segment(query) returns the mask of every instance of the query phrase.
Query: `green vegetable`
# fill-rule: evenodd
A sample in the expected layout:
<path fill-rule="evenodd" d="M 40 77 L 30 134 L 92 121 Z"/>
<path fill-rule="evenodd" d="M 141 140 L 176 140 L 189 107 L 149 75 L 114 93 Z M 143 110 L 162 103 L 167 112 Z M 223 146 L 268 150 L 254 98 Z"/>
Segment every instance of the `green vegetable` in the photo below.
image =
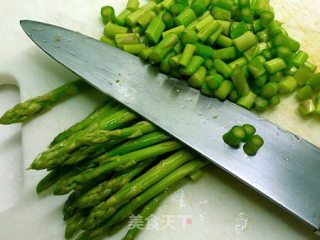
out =
<path fill-rule="evenodd" d="M 280 58 L 275 58 L 271 60 L 264 63 L 264 65 L 266 69 L 269 72 L 267 73 L 273 74 L 280 71 L 284 70 L 286 67 L 286 63 Z"/>
<path fill-rule="evenodd" d="M 227 48 L 233 46 L 233 42 L 234 43 L 232 39 L 223 35 L 218 35 L 220 36 L 216 39 L 215 43 L 220 46 L 223 47 Z"/>
<path fill-rule="evenodd" d="M 254 136 L 256 132 L 256 128 L 253 125 L 249 124 L 245 124 L 242 126 L 244 130 L 246 133 L 246 137 L 244 139 L 245 143 L 247 141 Z"/>
<path fill-rule="evenodd" d="M 109 229 L 116 224 L 122 221 L 132 214 L 136 209 L 142 206 L 146 203 L 151 199 L 161 193 L 168 190 L 169 187 L 191 173 L 200 168 L 208 164 L 202 160 L 194 160 L 189 162 L 182 166 L 172 173 L 151 187 L 143 193 L 132 200 L 113 215 L 106 223 L 101 225 L 94 229 L 86 232 L 78 239 L 82 240 L 89 239 L 100 236 Z"/>
<path fill-rule="evenodd" d="M 263 112 L 266 111 L 267 108 L 269 104 L 268 100 L 265 99 L 259 96 L 257 96 L 255 100 L 254 107 L 255 110 L 259 112 Z"/>
<path fill-rule="evenodd" d="M 252 32 L 248 31 L 249 32 L 246 32 L 237 38 L 233 40 L 234 44 L 239 51 L 242 52 L 243 52 L 248 49 L 252 47 L 257 44 L 258 44 L 258 40 L 257 38 Z"/>
<path fill-rule="evenodd" d="M 115 13 L 113 7 L 109 6 L 105 6 L 101 8 L 101 16 L 104 24 L 107 24 L 109 22 L 114 22 L 115 20 Z"/>
<path fill-rule="evenodd" d="M 242 68 L 238 66 L 236 66 L 233 71 L 232 74 L 231 78 L 233 82 L 235 87 L 239 93 L 242 97 L 247 95 L 250 91 L 250 89 L 245 75 Z"/>
<path fill-rule="evenodd" d="M 134 27 L 137 23 L 138 19 L 146 12 L 141 8 L 139 8 L 135 10 L 128 15 L 126 19 L 126 24 L 130 27 Z"/>
<path fill-rule="evenodd" d="M 165 25 L 165 29 L 170 29 L 174 27 L 174 19 L 170 13 L 168 12 L 164 12 L 162 18 L 162 20 Z"/>
<path fill-rule="evenodd" d="M 123 45 L 123 50 L 129 53 L 136 55 L 140 54 L 142 50 L 146 48 L 145 44 L 132 44 L 130 45 Z"/>
<path fill-rule="evenodd" d="M 129 14 L 133 12 L 132 11 L 128 9 L 125 9 L 116 17 L 115 22 L 116 23 L 121 26 L 125 26 L 126 22 L 126 19 Z"/>
<path fill-rule="evenodd" d="M 132 169 L 119 176 L 103 182 L 94 187 L 87 192 L 82 195 L 77 199 L 75 204 L 80 208 L 91 208 L 96 206 L 113 193 L 117 192 L 129 183 L 133 179 L 141 174 L 145 169 L 151 165 L 155 160 L 151 158 L 145 162 L 139 164 Z"/>
<path fill-rule="evenodd" d="M 157 44 L 159 41 L 161 37 L 163 32 L 165 29 L 165 25 L 162 19 L 163 15 L 163 12 L 161 12 L 158 16 L 152 19 L 148 27 L 145 32 L 145 34 L 146 38 L 154 44 Z"/>
<path fill-rule="evenodd" d="M 196 46 L 196 50 L 195 54 L 200 56 L 204 58 L 210 58 L 210 59 L 212 58 L 214 54 L 214 50 L 210 47 L 205 45 L 198 42 L 194 42 L 193 45 Z"/>
<path fill-rule="evenodd" d="M 248 94 L 240 98 L 237 102 L 238 105 L 249 110 L 252 108 L 255 102 L 256 97 L 256 93 L 255 95 L 254 93 L 250 91 Z"/>
<path fill-rule="evenodd" d="M 261 56 L 257 56 L 252 59 L 248 65 L 248 68 L 250 72 L 255 79 L 257 79 L 262 76 L 266 73 L 266 70 L 264 66 L 265 58 Z"/>
<path fill-rule="evenodd" d="M 138 9 L 139 5 L 139 1 L 137 0 L 128 0 L 126 8 L 132 11 Z"/>
<path fill-rule="evenodd" d="M 237 90 L 233 89 L 228 96 L 228 99 L 233 102 L 235 103 L 236 102 L 239 100 L 240 96 Z"/>
<path fill-rule="evenodd" d="M 156 15 L 153 11 L 146 11 L 145 13 L 138 18 L 137 22 L 141 27 L 146 28 L 152 20 Z"/>
<path fill-rule="evenodd" d="M 245 22 L 246 23 L 253 23 L 254 17 L 253 12 L 249 6 L 247 6 L 242 8 L 241 8 L 240 12 L 240 16 L 241 20 Z"/>
<path fill-rule="evenodd" d="M 315 93 L 314 92 L 310 85 L 305 85 L 305 86 L 301 88 L 297 91 L 297 95 L 296 96 L 299 101 L 307 100 L 313 97 Z"/>
<path fill-rule="evenodd" d="M 103 35 L 100 39 L 100 41 L 106 43 L 107 44 L 115 47 L 116 45 L 115 41 L 114 40 Z"/>
<path fill-rule="evenodd" d="M 206 82 L 204 82 L 201 87 L 200 92 L 204 95 L 209 97 L 213 97 L 213 93 L 209 86 L 208 87 L 208 83 Z"/>
<path fill-rule="evenodd" d="M 269 99 L 269 104 L 273 106 L 274 106 L 278 105 L 281 101 L 280 97 L 276 95 L 274 96 L 273 97 Z"/>
<path fill-rule="evenodd" d="M 224 79 L 223 78 L 220 74 L 214 73 L 206 77 L 206 81 L 210 89 L 214 90 L 218 88 L 220 86 Z"/>
<path fill-rule="evenodd" d="M 211 13 L 214 19 L 220 20 L 231 21 L 232 14 L 231 11 L 226 9 L 215 6 L 211 9 Z"/>
<path fill-rule="evenodd" d="M 173 141 L 170 141 L 162 143 L 143 149 L 139 150 L 119 156 L 112 157 L 107 163 L 92 169 L 85 170 L 85 171 L 77 175 L 59 182 L 56 186 L 53 193 L 58 195 L 65 194 L 75 189 L 80 185 L 96 179 L 100 176 L 108 174 L 112 171 L 117 170 L 126 169 L 146 159 L 164 154 L 178 149 L 182 147 L 180 143 Z"/>
<path fill-rule="evenodd" d="M 186 27 L 194 21 L 197 17 L 195 13 L 192 9 L 188 8 L 187 8 L 177 16 L 174 20 L 177 26 L 178 25 L 184 25 Z"/>
<path fill-rule="evenodd" d="M 182 13 L 185 9 L 186 8 L 185 6 L 181 4 L 176 3 L 174 4 L 171 6 L 170 6 L 169 10 L 171 14 L 175 17 Z"/>
<path fill-rule="evenodd" d="M 259 149 L 263 146 L 264 142 L 264 140 L 258 135 L 254 135 L 253 137 L 249 138 L 245 144 L 244 143 L 243 149 L 246 154 L 250 156 L 252 156 L 256 155 Z"/>
<path fill-rule="evenodd" d="M 148 60 L 150 55 L 152 52 L 154 48 L 155 47 L 148 47 L 150 48 L 145 48 L 141 51 L 140 56 L 143 60 Z"/>
<path fill-rule="evenodd" d="M 212 36 L 212 34 L 214 34 L 219 29 L 220 25 L 218 22 L 211 18 L 210 21 L 207 26 L 200 29 L 197 35 L 198 39 L 202 42 L 206 42 L 208 38 Z"/>
<path fill-rule="evenodd" d="M 298 85 L 303 86 L 301 85 L 305 85 L 305 83 L 309 81 L 309 80 L 313 74 L 311 70 L 308 68 L 304 66 L 302 66 L 299 68 L 298 69 L 293 76 L 297 81 Z"/>
<path fill-rule="evenodd" d="M 154 212 L 163 200 L 163 199 L 167 197 L 168 193 L 168 191 L 167 191 L 160 193 L 160 194 L 153 198 L 144 206 L 142 210 L 139 214 L 140 219 L 139 222 L 140 225 L 136 224 L 133 223 L 133 227 L 132 225 L 129 230 L 126 234 L 124 238 L 121 240 L 133 240 L 139 233 L 142 229 L 141 223 L 141 219 L 144 226 L 145 225 L 149 216 Z"/>
<path fill-rule="evenodd" d="M 169 74 L 172 70 L 172 68 L 170 62 L 171 58 L 172 58 L 177 55 L 176 54 L 174 51 L 170 51 L 172 52 L 169 52 L 165 58 L 161 61 L 160 66 L 160 70 L 161 72 Z M 178 65 L 178 62 L 175 64 Z"/>
<path fill-rule="evenodd" d="M 67 220 L 66 225 L 65 234 L 65 238 L 68 239 L 72 238 L 76 233 L 80 231 L 84 223 L 86 218 L 85 217 L 85 213 L 80 211 L 75 214 L 70 218 Z"/>
<path fill-rule="evenodd" d="M 316 67 L 318 66 L 313 63 L 309 61 L 307 61 L 304 63 L 304 67 L 308 68 L 313 74 L 316 70 L 318 68 Z"/>
<path fill-rule="evenodd" d="M 190 44 L 186 44 L 185 48 L 184 48 L 183 52 L 179 61 L 180 65 L 184 66 L 185 68 L 188 65 L 192 57 L 196 50 L 196 47 L 194 45 Z"/>
<path fill-rule="evenodd" d="M 228 36 L 230 34 L 231 28 L 231 23 L 230 21 L 218 20 L 217 21 L 222 27 L 222 34 L 226 36 Z"/>
<path fill-rule="evenodd" d="M 104 35 L 108 37 L 113 39 L 114 38 L 116 34 L 123 33 L 128 33 L 129 29 L 126 27 L 121 26 L 116 24 L 114 24 L 110 22 L 108 22 L 105 26 L 104 31 Z"/>
<path fill-rule="evenodd" d="M 309 82 L 310 87 L 316 92 L 319 92 L 320 90 L 320 73 L 315 73 L 317 74 L 314 74 L 310 77 Z"/>
<path fill-rule="evenodd" d="M 278 91 L 279 87 L 279 84 L 275 82 L 269 82 L 267 83 L 261 88 L 260 95 L 265 98 L 268 99 L 269 99 L 276 95 Z"/>
<path fill-rule="evenodd" d="M 240 144 L 246 137 L 246 132 L 243 127 L 239 126 L 233 126 L 228 132 L 223 135 L 223 141 L 228 145 L 231 147 L 235 148 L 239 148 Z"/>
<path fill-rule="evenodd" d="M 64 166 L 66 167 L 62 167 L 51 170 L 48 175 L 45 176 L 38 184 L 36 188 L 37 193 L 39 194 L 52 186 L 56 183 L 64 176 L 69 172 L 71 168 L 68 166 Z"/>
<path fill-rule="evenodd" d="M 181 69 L 181 73 L 187 76 L 192 76 L 200 67 L 204 61 L 204 59 L 202 57 L 194 55 L 189 62 L 189 63 L 185 68 Z"/>
<path fill-rule="evenodd" d="M 219 59 L 215 59 L 214 62 L 214 67 L 217 71 L 217 72 L 222 74 L 225 78 L 230 78 L 232 74 L 232 70 L 230 66 L 223 61 Z"/>
<path fill-rule="evenodd" d="M 193 30 L 186 30 L 183 33 L 182 32 L 180 37 L 182 44 L 186 45 L 186 44 L 190 43 L 190 44 L 194 43 L 198 40 L 197 33 Z"/>
<path fill-rule="evenodd" d="M 304 64 L 307 60 L 309 56 L 308 55 L 306 52 L 300 50 L 300 51 L 297 52 L 293 58 L 293 62 L 294 66 L 298 68 L 304 65 Z"/>
<path fill-rule="evenodd" d="M 98 225 L 102 222 L 108 217 L 109 209 L 118 207 L 129 201 L 131 199 L 143 192 L 150 187 L 175 170 L 188 161 L 192 160 L 195 156 L 193 154 L 187 151 L 182 150 L 159 162 L 156 166 L 152 168 L 141 176 L 125 186 L 108 199 L 106 201 L 102 202 L 91 210 L 89 215 L 85 224 L 85 228 L 90 229 Z"/>
<path fill-rule="evenodd" d="M 265 11 L 263 12 L 262 12 L 260 16 L 261 20 L 261 25 L 263 28 L 267 28 L 271 23 L 274 19 L 274 13 L 271 11 Z"/>
<path fill-rule="evenodd" d="M 244 34 L 244 33 L 248 31 L 248 29 L 247 25 L 243 22 L 234 22 L 231 27 L 231 30 L 230 35 L 232 39 L 238 38 L 239 37 Z"/>
<path fill-rule="evenodd" d="M 232 62 L 228 64 L 231 68 L 232 69 L 233 69 L 238 65 L 239 67 L 243 67 L 248 63 L 246 59 L 247 58 L 242 57 L 240 58 L 239 58 Z"/>
<path fill-rule="evenodd" d="M 162 3 L 163 8 L 166 8 L 164 9 L 169 10 L 169 8 L 176 2 L 173 0 L 163 0 Z"/>
<path fill-rule="evenodd" d="M 207 72 L 206 68 L 201 66 L 188 80 L 189 87 L 190 86 L 194 88 L 199 89 L 200 89 L 205 81 L 206 74 Z"/>
<path fill-rule="evenodd" d="M 175 27 L 166 31 L 162 33 L 163 38 L 164 38 L 168 35 L 174 33 L 172 34 L 176 34 L 179 38 L 181 36 L 182 32 L 186 31 L 185 30 L 185 27 L 182 25 Z"/>
<path fill-rule="evenodd" d="M 139 44 L 139 35 L 136 33 L 125 33 L 123 34 L 116 34 L 115 37 L 115 41 L 117 44 L 117 46 L 123 48 L 125 44 L 126 45 L 132 45 Z"/>
<path fill-rule="evenodd" d="M 313 99 L 309 99 L 302 101 L 299 105 L 298 110 L 301 115 L 304 116 L 310 115 L 316 111 L 316 107 L 314 102 Z"/>
<path fill-rule="evenodd" d="M 38 97 L 32 98 L 24 102 L 17 105 L 11 109 L 5 112 L 0 119 L 0 124 L 9 125 L 7 124 L 19 123 L 27 121 L 36 116 L 44 112 L 49 110 L 57 104 L 62 101 L 69 97 L 85 91 L 92 88 L 86 83 L 82 80 L 79 80 L 66 84 L 53 90 L 48 93 Z"/>
<path fill-rule="evenodd" d="M 202 15 L 207 9 L 208 5 L 209 5 L 210 1 L 206 0 L 195 0 L 191 5 L 191 7 L 195 12 L 198 17 Z"/>
<path fill-rule="evenodd" d="M 279 83 L 279 93 L 284 94 L 288 94 L 292 93 L 296 90 L 297 86 L 297 81 L 294 77 L 288 76 Z"/>
<path fill-rule="evenodd" d="M 177 44 L 179 40 L 177 35 L 173 33 L 171 33 L 164 37 L 161 41 L 153 50 L 149 57 L 150 59 L 153 63 L 157 63 L 161 61 L 169 52 L 169 51 L 173 49 L 176 44 Z"/>
<path fill-rule="evenodd" d="M 142 135 L 141 137 L 127 141 L 126 142 L 114 147 L 110 150 L 104 153 L 99 155 L 98 157 L 90 161 L 93 163 L 97 163 L 100 165 L 107 163 L 113 157 L 122 155 L 147 147 L 166 141 L 170 139 L 169 136 L 163 133 L 158 131 L 155 131 L 150 133 Z"/>
<path fill-rule="evenodd" d="M 315 108 L 316 106 L 315 113 L 318 117 L 319 115 L 320 117 L 320 94 L 318 94 L 318 96 L 316 98 L 316 103 Z"/>
<path fill-rule="evenodd" d="M 54 167 L 64 162 L 68 156 L 67 154 L 76 149 L 87 142 L 87 134 L 90 133 L 89 136 L 97 136 L 101 130 L 112 130 L 117 128 L 137 118 L 137 116 L 129 111 L 124 109 L 117 112 L 110 116 L 106 117 L 100 121 L 83 131 L 81 131 L 73 135 L 69 138 L 53 146 L 38 156 L 33 162 L 30 167 L 32 169 L 42 169 L 50 167 Z M 97 130 L 94 132 L 91 130 Z"/>
<path fill-rule="evenodd" d="M 215 97 L 222 101 L 224 101 L 227 97 L 232 91 L 234 88 L 234 86 L 232 82 L 228 80 L 223 80 L 225 81 L 222 81 L 218 88 L 213 91 Z"/>
<path fill-rule="evenodd" d="M 207 41 L 210 45 L 214 45 L 214 44 L 221 35 L 223 30 L 222 26 L 220 26 L 209 38 Z M 220 40 L 221 42 L 221 39 Z"/>

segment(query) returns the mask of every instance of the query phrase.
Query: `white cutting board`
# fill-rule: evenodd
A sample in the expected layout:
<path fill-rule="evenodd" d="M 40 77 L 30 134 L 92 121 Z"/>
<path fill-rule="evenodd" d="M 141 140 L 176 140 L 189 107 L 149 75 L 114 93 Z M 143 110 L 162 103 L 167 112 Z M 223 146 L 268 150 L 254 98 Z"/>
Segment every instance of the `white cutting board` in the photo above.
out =
<path fill-rule="evenodd" d="M 279 208 L 220 170 L 212 167 L 207 170 L 203 178 L 197 183 L 188 182 L 165 201 L 156 213 L 160 222 L 160 230 L 154 225 L 140 235 L 139 239 L 186 239 L 190 240 L 233 239 L 259 240 L 278 239 L 318 239 L 306 226 Z M 19 148 L 20 144 L 19 126 L 13 127 L 6 126 L 0 128 L 0 232 L 0 239 L 10 240 L 27 239 L 37 240 L 52 239 L 63 239 L 64 225 L 62 218 L 62 205 L 66 197 L 59 197 L 48 194 L 37 196 L 35 192 L 36 184 L 46 172 L 24 171 L 37 154 L 44 150 L 55 135 L 87 115 L 101 99 L 101 95 L 96 91 L 91 92 L 68 100 L 51 111 L 34 120 L 22 125 L 21 135 L 22 139 L 22 155 Z M 44 54 L 28 39 L 19 26 L 19 19 L 31 19 L 48 22 L 76 30 L 94 37 L 100 37 L 103 27 L 99 19 L 100 6 L 112 4 L 118 12 L 125 6 L 125 0 L 92 0 L 88 1 L 66 0 L 45 1 L 35 0 L 24 1 L 20 0 L 0 0 L 0 84 L 19 84 L 21 101 L 42 94 L 76 77 Z M 303 48 L 309 52 L 312 60 L 320 66 L 320 32 L 320 0 L 298 0 L 276 0 L 272 1 L 279 19 L 286 23 L 287 28 L 302 44 Z M 302 120 L 296 113 L 297 103 L 291 98 L 286 100 L 274 111 L 270 111 L 264 115 L 280 126 L 298 134 L 316 145 L 320 146 L 320 121 L 313 119 Z M 17 100 L 12 88 L 0 87 L 0 114 Z M 124 232 L 120 232 L 117 236 L 109 239 L 120 239 Z"/>

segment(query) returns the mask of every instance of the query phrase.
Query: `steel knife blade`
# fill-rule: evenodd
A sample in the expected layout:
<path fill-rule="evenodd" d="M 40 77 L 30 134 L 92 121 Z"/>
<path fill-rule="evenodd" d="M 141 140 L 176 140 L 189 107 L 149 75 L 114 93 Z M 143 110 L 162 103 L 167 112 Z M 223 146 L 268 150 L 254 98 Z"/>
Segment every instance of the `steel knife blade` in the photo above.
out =
<path fill-rule="evenodd" d="M 196 151 L 209 160 L 305 222 L 314 230 L 320 229 L 320 149 L 312 144 L 289 132 L 283 130 L 271 122 L 228 101 L 222 102 L 202 95 L 196 90 L 188 87 L 186 82 L 161 74 L 153 67 L 142 61 L 137 57 L 77 32 L 52 25 L 33 21 L 25 20 L 21 22 L 22 28 L 37 45 L 50 56 L 103 92 L 112 97 L 155 124 Z M 232 126 L 246 123 L 253 124 L 266 142 L 256 156 L 248 157 L 243 151 L 229 148 L 223 141 L 222 137 Z"/>

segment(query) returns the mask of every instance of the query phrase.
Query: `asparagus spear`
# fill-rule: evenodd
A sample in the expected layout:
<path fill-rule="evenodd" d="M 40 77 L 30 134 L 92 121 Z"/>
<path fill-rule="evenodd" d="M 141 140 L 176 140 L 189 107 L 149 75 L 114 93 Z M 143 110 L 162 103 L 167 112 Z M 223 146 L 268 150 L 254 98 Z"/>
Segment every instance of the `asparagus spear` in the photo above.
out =
<path fill-rule="evenodd" d="M 83 184 L 76 189 L 78 190 L 73 191 L 69 196 L 66 201 L 63 207 L 63 212 L 64 220 L 67 220 L 73 216 L 76 212 L 78 208 L 77 202 L 76 202 L 79 197 L 84 194 L 90 190 L 95 186 L 96 186 L 96 182 L 88 182 L 90 183 Z"/>
<path fill-rule="evenodd" d="M 70 155 L 69 155 L 67 160 L 62 164 L 67 165 L 72 165 L 72 163 L 78 163 L 85 160 L 89 160 L 89 162 L 102 154 L 103 154 L 113 147 L 122 142 L 126 140 L 124 139 L 116 139 L 108 142 L 104 143 L 95 144 L 90 146 L 84 146 L 78 149 Z"/>
<path fill-rule="evenodd" d="M 79 144 L 88 145 L 92 144 L 93 143 L 101 143 L 110 141 L 112 139 L 126 138 L 128 139 L 132 138 L 136 138 L 146 133 L 152 132 L 156 129 L 154 125 L 149 122 L 145 121 L 141 121 L 131 126 L 126 128 L 120 129 L 116 129 L 111 131 L 105 130 L 100 130 L 89 133 L 82 137 L 82 139 L 78 139 Z"/>
<path fill-rule="evenodd" d="M 167 197 L 168 193 L 168 191 L 164 191 L 149 201 L 143 208 L 139 215 L 141 218 L 142 222 L 140 222 L 144 225 L 138 227 L 135 225 L 129 229 L 125 236 L 122 240 L 134 240 L 138 234 L 139 234 L 142 229 L 141 228 L 146 224 L 147 220 L 147 219 L 157 208 L 163 200 Z"/>
<path fill-rule="evenodd" d="M 137 150 L 165 141 L 170 139 L 169 136 L 159 131 L 155 131 L 144 135 L 136 139 L 131 140 L 124 143 L 101 155 L 92 161 L 93 163 L 97 163 L 100 165 L 104 164 L 109 161 L 110 158 L 115 156 L 117 155 L 121 155 Z"/>
<path fill-rule="evenodd" d="M 138 165 L 127 171 L 123 174 L 116 177 L 110 179 L 99 184 L 81 196 L 80 196 L 76 202 L 77 206 L 80 208 L 89 208 L 93 207 L 97 205 L 112 193 L 117 191 L 128 183 L 134 178 L 137 176 L 154 162 L 156 158 L 150 158 L 150 159 Z"/>
<path fill-rule="evenodd" d="M 77 238 L 78 240 L 97 239 L 101 239 L 101 236 L 109 229 L 116 224 L 127 218 L 137 209 L 142 206 L 151 199 L 157 195 L 163 192 L 168 190 L 171 186 L 175 184 L 186 176 L 198 169 L 208 164 L 208 161 L 201 159 L 199 160 L 193 160 L 185 164 L 170 174 L 138 196 L 125 205 L 114 214 L 110 219 L 99 226 L 91 230 L 85 232 Z"/>
<path fill-rule="evenodd" d="M 75 203 L 79 196 L 80 197 L 82 193 L 81 191 L 74 191 L 73 193 L 69 195 L 69 196 L 64 204 L 63 208 L 63 212 L 64 220 L 67 220 L 71 218 L 75 213 L 77 209 L 77 205 Z"/>
<path fill-rule="evenodd" d="M 39 194 L 55 184 L 56 183 L 67 173 L 69 172 L 71 168 L 68 166 L 62 166 L 64 167 L 59 167 L 50 171 L 49 174 L 44 177 L 38 184 L 36 188 L 37 193 Z"/>
<path fill-rule="evenodd" d="M 80 138 L 88 132 L 90 132 L 94 131 L 98 129 L 102 126 L 101 122 L 106 118 L 111 118 L 108 116 L 103 116 L 101 120 L 94 123 L 89 127 L 83 130 L 78 132 L 61 142 L 57 144 L 56 144 L 36 157 L 36 158 L 33 162 L 30 167 L 30 169 L 36 169 L 38 170 L 46 168 L 52 168 L 61 164 L 65 161 L 70 157 L 72 156 L 75 151 L 68 153 L 67 148 L 71 148 L 72 144 L 76 144 L 77 142 L 77 138 Z M 119 105 L 113 107 L 110 110 L 111 113 L 115 113 L 121 110 L 122 109 Z"/>
<path fill-rule="evenodd" d="M 96 109 L 87 117 L 81 121 L 72 126 L 68 129 L 57 135 L 51 143 L 50 142 L 50 147 L 51 147 L 56 144 L 59 143 L 68 138 L 74 134 L 84 129 L 90 125 L 91 123 L 100 118 L 110 111 L 112 107 L 116 105 L 116 104 L 113 100 L 108 99 L 110 102 Z"/>
<path fill-rule="evenodd" d="M 67 176 L 71 176 L 70 173 L 78 173 L 94 166 L 99 165 L 90 161 L 90 159 L 83 163 L 76 165 L 74 169 L 72 166 L 59 166 L 50 170 L 49 174 L 46 175 L 38 184 L 36 189 L 38 194 L 46 190 L 58 182 L 63 178 L 66 178 Z M 79 162 L 90 157 L 89 156 L 90 154 L 93 159 L 96 157 L 105 152 L 112 147 L 120 142 L 125 140 L 115 140 L 107 143 L 94 145 L 83 149 L 85 150 L 78 150 L 74 153 L 70 157 L 66 164 L 67 165 L 69 160 Z"/>
<path fill-rule="evenodd" d="M 149 170 L 144 174 L 135 180 L 128 184 L 104 202 L 102 202 L 91 210 L 84 227 L 90 229 L 96 226 L 108 217 L 110 217 L 105 213 L 109 213 L 107 210 L 114 206 L 118 207 L 127 202 L 134 197 L 141 193 L 154 184 L 188 161 L 194 158 L 194 154 L 186 150 L 182 150 L 159 162 L 155 167 L 154 167 Z"/>
<path fill-rule="evenodd" d="M 78 80 L 73 82 L 72 82 L 59 87 L 49 92 L 44 95 L 32 98 L 24 102 L 17 105 L 11 109 L 6 112 L 0 119 L 0 124 L 8 125 L 15 123 L 21 123 L 26 121 L 39 114 L 49 110 L 50 109 L 60 102 L 71 96 L 84 91 L 90 89 L 88 84 L 82 80 Z"/>
<path fill-rule="evenodd" d="M 111 148 L 122 142 L 126 139 L 120 139 L 112 140 L 109 142 L 101 144 L 97 144 L 79 149 L 75 152 L 72 153 L 72 154 L 64 164 L 66 165 L 70 165 L 73 163 L 77 163 L 86 159 L 88 160 L 84 162 L 75 166 L 79 172 L 103 164 L 103 160 L 107 160 L 113 156 L 120 155 L 136 150 L 158 143 L 168 140 L 170 138 L 165 134 L 157 131 L 152 133 L 144 135 L 136 140 L 128 141 L 114 148 Z M 39 183 L 37 187 L 37 192 L 39 193 L 47 189 L 59 181 L 72 167 L 63 165 L 62 167 L 53 168 L 51 172 L 42 179 Z M 112 149 L 109 151 L 107 150 Z"/>
<path fill-rule="evenodd" d="M 67 223 L 65 231 L 65 238 L 71 238 L 76 232 L 80 231 L 85 221 L 88 214 L 88 209 L 89 209 L 99 203 L 111 193 L 116 191 L 129 182 L 130 180 L 138 175 L 146 168 L 156 160 L 156 158 L 151 158 L 145 162 L 140 164 L 132 169 L 119 176 L 103 182 L 95 186 L 93 185 L 91 190 L 87 191 L 91 186 L 90 185 L 81 191 L 78 191 L 77 194 L 71 194 L 72 198 L 70 199 L 70 203 L 68 211 L 68 216 Z M 82 192 L 86 192 L 85 193 L 81 195 Z"/>
<path fill-rule="evenodd" d="M 155 126 L 150 123 L 151 122 L 141 121 L 130 127 L 121 129 L 117 129 L 112 131 L 100 130 L 92 132 L 94 133 L 89 133 L 84 136 L 80 139 L 79 138 L 77 144 L 80 145 L 85 145 L 83 146 L 91 145 L 95 143 L 100 143 L 107 142 L 111 140 L 124 139 L 136 138 L 146 133 L 151 132 L 155 130 Z M 68 159 L 64 164 L 74 164 L 77 162 L 70 160 L 72 159 Z"/>
<path fill-rule="evenodd" d="M 70 218 L 67 221 L 65 231 L 65 238 L 68 239 L 72 238 L 76 233 L 80 231 L 85 221 L 86 217 L 86 211 L 81 210 L 76 213 Z"/>
<path fill-rule="evenodd" d="M 65 180 L 61 181 L 56 185 L 54 190 L 54 194 L 58 195 L 65 194 L 77 188 L 78 186 L 93 180 L 97 178 L 102 175 L 106 175 L 115 170 L 120 170 L 124 169 L 129 168 L 137 163 L 149 158 L 161 155 L 178 149 L 182 148 L 182 144 L 175 141 L 168 141 L 163 143 L 162 143 L 143 149 L 120 156 L 117 156 L 110 159 L 110 162 L 107 163 L 98 167 L 89 169 L 75 176 Z"/>
<path fill-rule="evenodd" d="M 104 130 L 111 130 L 115 129 L 136 119 L 137 117 L 135 114 L 126 109 L 121 109 L 123 110 L 118 111 L 110 116 L 109 116 L 88 128 L 75 134 L 74 135 L 58 144 L 55 145 L 44 152 L 37 157 L 33 162 L 30 167 L 32 169 L 37 169 L 37 170 L 56 166 L 60 164 L 65 161 L 67 157 L 66 154 L 70 153 L 81 146 L 81 139 L 86 138 L 86 135 L 95 131 Z"/>
<path fill-rule="evenodd" d="M 157 131 L 144 135 L 136 139 L 131 140 L 117 146 L 108 151 L 107 150 L 119 143 L 124 141 L 124 139 L 116 140 L 111 141 L 102 145 L 92 146 L 86 148 L 82 151 L 77 151 L 63 164 L 71 164 L 71 162 L 78 162 L 90 156 L 90 159 L 81 166 L 82 169 L 86 169 L 102 165 L 109 161 L 110 158 L 117 155 L 121 155 L 153 145 L 159 143 L 169 140 L 169 136 L 159 131 Z"/>

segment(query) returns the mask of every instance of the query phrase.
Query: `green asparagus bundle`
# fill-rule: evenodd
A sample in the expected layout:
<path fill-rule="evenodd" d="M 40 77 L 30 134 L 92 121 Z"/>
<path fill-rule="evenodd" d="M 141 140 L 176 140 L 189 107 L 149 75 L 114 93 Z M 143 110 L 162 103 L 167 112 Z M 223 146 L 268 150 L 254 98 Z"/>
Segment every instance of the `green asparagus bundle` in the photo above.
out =
<path fill-rule="evenodd" d="M 141 215 L 146 223 L 147 217 L 155 211 L 159 204 L 182 178 L 195 175 L 200 176 L 199 169 L 209 163 L 202 159 L 182 144 L 159 130 L 151 123 L 143 120 L 138 116 L 111 99 L 107 98 L 106 102 L 94 110 L 89 116 L 58 135 L 51 143 L 46 151 L 40 154 L 33 162 L 29 168 L 38 170 L 45 169 L 49 172 L 38 184 L 36 189 L 39 194 L 51 188 L 55 195 L 69 194 L 63 208 L 63 217 L 66 222 L 65 239 L 73 238 L 78 235 L 78 239 L 101 239 L 106 234 L 112 233 L 124 220 L 129 219 L 130 215 L 141 209 Z M 37 114 L 32 115 L 32 105 L 28 105 L 29 100 L 8 111 L 13 118 L 20 116 L 21 112 L 19 106 L 23 105 L 30 118 Z M 130 228 L 124 239 L 134 239 L 141 229 Z M 60 100 L 69 95 L 69 91 L 60 92 Z M 57 93 L 56 89 L 43 96 L 51 96 Z M 48 103 L 39 101 L 40 108 Z M 67 84 L 58 89 L 66 89 L 71 84 Z M 28 120 L 25 118 L 20 121 Z"/>
<path fill-rule="evenodd" d="M 319 109 L 320 73 L 315 73 L 317 66 L 308 60 L 308 54 L 300 49 L 300 43 L 290 37 L 280 22 L 274 19 L 274 12 L 268 0 L 235 1 L 231 0 L 197 0 L 191 1 L 169 0 L 153 0 L 139 7 L 139 3 L 135 3 L 135 9 L 129 3 L 126 8 L 116 16 L 112 6 L 106 6 L 102 8 L 101 15 L 105 25 L 101 41 L 138 56 L 156 66 L 164 73 L 179 78 L 187 80 L 190 86 L 200 90 L 202 94 L 219 99 L 223 101 L 227 99 L 247 109 L 253 109 L 259 112 L 263 112 L 270 106 L 277 106 L 280 102 L 280 96 L 294 93 L 297 89 L 297 99 L 300 103 L 299 110 L 302 116 L 313 115 L 319 115 Z"/>

